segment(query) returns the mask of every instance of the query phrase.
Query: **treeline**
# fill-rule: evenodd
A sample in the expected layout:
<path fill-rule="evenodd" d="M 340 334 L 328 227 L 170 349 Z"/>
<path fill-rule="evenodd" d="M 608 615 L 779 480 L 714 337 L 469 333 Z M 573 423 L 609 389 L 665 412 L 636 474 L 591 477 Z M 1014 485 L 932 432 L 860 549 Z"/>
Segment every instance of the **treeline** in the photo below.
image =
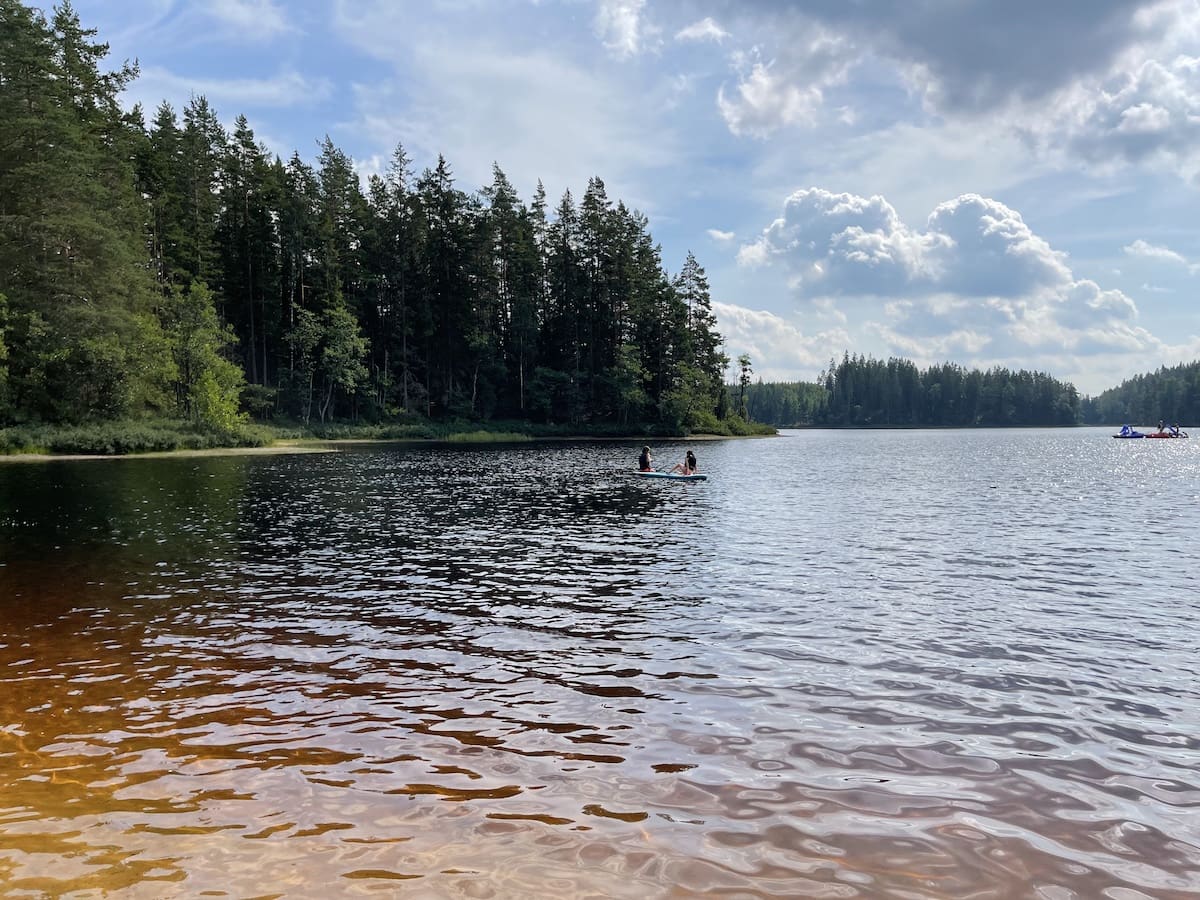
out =
<path fill-rule="evenodd" d="M 107 49 L 65 3 L 50 19 L 14 0 L 0 3 L 0 423 L 96 421 L 142 414 L 182 416 L 215 427 L 233 427 L 246 416 L 384 421 L 407 414 L 579 424 L 656 424 L 667 429 L 709 428 L 730 413 L 722 379 L 726 367 L 704 270 L 690 253 L 675 278 L 669 277 L 644 215 L 610 199 L 600 178 L 591 179 L 578 203 L 568 190 L 553 207 L 541 186 L 526 204 L 497 165 L 491 184 L 474 193 L 460 189 L 445 158 L 418 174 L 401 146 L 364 190 L 351 159 L 326 136 L 315 164 L 270 156 L 242 116 L 229 134 L 203 96 L 194 98 L 179 113 L 163 102 L 147 125 L 141 110 L 123 111 L 117 98 L 137 72 L 130 66 L 103 71 Z"/>
<path fill-rule="evenodd" d="M 776 425 L 879 426 L 1045 426 L 1077 424 L 1080 420 L 1080 397 L 1074 386 L 1042 373 L 996 367 L 982 371 L 947 363 L 919 370 L 914 363 L 901 359 L 880 360 L 846 353 L 840 362 L 833 359 L 815 383 L 754 383 L 745 388 L 746 410 L 752 419 Z"/>
<path fill-rule="evenodd" d="M 1160 420 L 1170 423 L 1200 424 L 1200 361 L 1171 367 L 1163 367 L 1155 372 L 1135 376 L 1093 398 L 1085 398 L 1083 405 L 1083 420 L 1090 424 L 1133 424 L 1150 425 Z"/>

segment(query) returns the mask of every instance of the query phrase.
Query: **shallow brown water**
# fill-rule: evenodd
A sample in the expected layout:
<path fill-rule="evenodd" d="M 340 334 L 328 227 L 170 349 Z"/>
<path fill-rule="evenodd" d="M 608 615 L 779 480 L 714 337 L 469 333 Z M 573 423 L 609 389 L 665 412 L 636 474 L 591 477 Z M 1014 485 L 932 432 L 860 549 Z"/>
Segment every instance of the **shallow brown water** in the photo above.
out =
<path fill-rule="evenodd" d="M 0 468 L 0 897 L 688 897 L 1200 897 L 1200 690 L 1196 535 L 1200 535 L 1200 442 L 1122 442 L 1082 431 L 817 433 L 698 447 L 707 484 L 642 484 L 624 474 L 636 447 L 593 445 L 474 449 L 375 447 L 324 456 L 133 461 Z"/>

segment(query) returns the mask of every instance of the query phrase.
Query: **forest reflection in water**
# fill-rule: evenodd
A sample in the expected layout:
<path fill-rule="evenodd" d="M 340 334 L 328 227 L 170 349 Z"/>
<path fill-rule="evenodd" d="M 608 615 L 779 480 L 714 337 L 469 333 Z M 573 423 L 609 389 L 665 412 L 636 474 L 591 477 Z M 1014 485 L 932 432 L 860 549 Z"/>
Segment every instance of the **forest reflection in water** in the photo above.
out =
<path fill-rule="evenodd" d="M 543 896 L 1118 897 L 1200 896 L 1200 688 L 1194 675 L 1200 447 L 1131 447 L 1093 430 L 996 432 L 811 433 L 698 447 L 707 484 L 643 484 L 625 474 L 637 448 L 617 443 L 470 449 L 375 447 L 323 456 L 61 463 L 0 469 L 0 896 L 350 896 L 396 890 L 407 896 Z M 661 444 L 660 460 L 683 449 Z"/>

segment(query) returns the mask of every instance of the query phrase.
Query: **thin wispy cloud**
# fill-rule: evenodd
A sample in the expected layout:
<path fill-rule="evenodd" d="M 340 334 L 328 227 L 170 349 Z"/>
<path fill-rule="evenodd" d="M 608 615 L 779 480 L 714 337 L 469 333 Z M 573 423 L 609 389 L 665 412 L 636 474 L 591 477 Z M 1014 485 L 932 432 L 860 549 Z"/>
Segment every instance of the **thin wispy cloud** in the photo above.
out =
<path fill-rule="evenodd" d="M 719 44 L 730 36 L 728 32 L 721 28 L 712 17 L 706 17 L 678 31 L 675 36 L 677 41 L 711 41 Z"/>
<path fill-rule="evenodd" d="M 284 71 L 268 78 L 231 78 L 199 77 L 178 73 L 156 66 L 144 67 L 135 89 L 139 95 L 173 101 L 177 105 L 182 105 L 193 95 L 204 96 L 215 105 L 229 107 L 231 113 L 264 108 L 294 108 L 321 102 L 331 95 L 334 86 L 328 79 L 321 77 L 309 77 L 295 71 Z"/>
<path fill-rule="evenodd" d="M 498 163 L 528 199 L 540 178 L 554 200 L 567 188 L 580 194 L 590 177 L 599 176 L 607 183 L 611 195 L 651 213 L 650 184 L 687 154 L 684 145 L 656 119 L 655 109 L 622 85 L 603 80 L 590 68 L 552 52 L 513 54 L 490 43 L 471 43 L 468 51 L 437 39 L 407 49 L 402 76 L 356 85 L 350 130 L 371 136 L 376 147 L 389 148 L 401 142 L 423 166 L 443 152 L 466 187 L 490 183 L 493 162 Z M 369 33 L 347 30 L 346 37 L 365 46 L 378 38 L 378 23 Z"/>
<path fill-rule="evenodd" d="M 1200 271 L 1200 265 L 1191 262 L 1181 254 L 1167 247 L 1154 245 L 1140 239 L 1138 239 L 1123 248 L 1123 252 L 1130 256 L 1163 262 L 1184 267 L 1190 272 Z"/>
<path fill-rule="evenodd" d="M 291 30 L 295 27 L 289 22 L 286 12 L 271 0 L 210 0 L 202 8 L 211 18 L 243 35 L 250 35 L 256 37 L 271 37 Z"/>

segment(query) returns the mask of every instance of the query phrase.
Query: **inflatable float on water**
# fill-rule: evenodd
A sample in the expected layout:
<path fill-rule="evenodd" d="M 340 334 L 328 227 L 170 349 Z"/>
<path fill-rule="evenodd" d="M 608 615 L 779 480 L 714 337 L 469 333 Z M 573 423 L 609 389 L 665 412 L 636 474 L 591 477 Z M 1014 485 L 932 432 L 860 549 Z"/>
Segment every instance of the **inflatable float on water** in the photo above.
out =
<path fill-rule="evenodd" d="M 651 471 L 636 471 L 631 474 L 639 477 L 651 479 L 666 479 L 680 481 L 698 482 L 707 480 L 707 475 L 703 474 L 692 474 L 688 475 L 675 473 Z"/>
<path fill-rule="evenodd" d="M 1112 435 L 1113 438 L 1122 439 L 1138 439 L 1142 438 L 1153 439 L 1174 439 L 1187 438 L 1188 434 L 1174 426 L 1167 430 L 1143 433 L 1136 430 L 1127 425 L 1123 425 L 1120 431 L 1116 434 Z"/>

